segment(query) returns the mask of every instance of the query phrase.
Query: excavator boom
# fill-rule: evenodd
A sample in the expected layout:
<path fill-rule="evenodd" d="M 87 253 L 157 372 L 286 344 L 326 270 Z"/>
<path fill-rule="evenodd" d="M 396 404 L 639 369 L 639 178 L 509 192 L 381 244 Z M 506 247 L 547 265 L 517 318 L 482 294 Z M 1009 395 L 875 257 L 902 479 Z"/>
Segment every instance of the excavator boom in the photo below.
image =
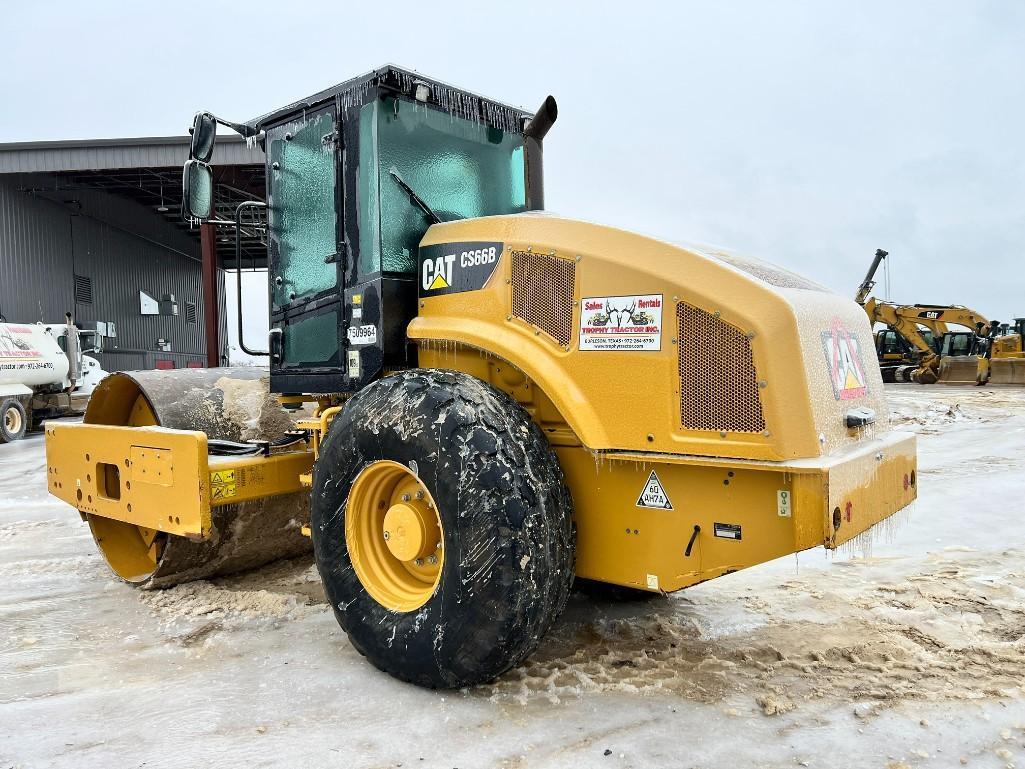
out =
<path fill-rule="evenodd" d="M 912 380 L 926 385 L 940 381 L 947 383 L 970 383 L 985 384 L 989 369 L 988 362 L 976 355 L 943 355 L 940 341 L 935 348 L 924 336 L 923 329 L 930 331 L 934 340 L 940 340 L 948 335 L 950 326 L 965 327 L 980 339 L 990 336 L 991 322 L 980 313 L 967 307 L 955 305 L 900 304 L 868 296 L 875 284 L 874 277 L 879 265 L 889 253 L 878 248 L 870 267 L 855 296 L 856 301 L 864 308 L 871 324 L 882 323 L 894 331 L 918 352 L 917 365 L 898 366 L 895 377 L 898 381 Z"/>
<path fill-rule="evenodd" d="M 856 294 L 855 301 L 860 305 L 864 306 L 866 300 L 875 284 L 874 278 L 878 268 L 884 259 L 888 256 L 888 252 L 882 249 L 877 249 L 870 267 Z"/>

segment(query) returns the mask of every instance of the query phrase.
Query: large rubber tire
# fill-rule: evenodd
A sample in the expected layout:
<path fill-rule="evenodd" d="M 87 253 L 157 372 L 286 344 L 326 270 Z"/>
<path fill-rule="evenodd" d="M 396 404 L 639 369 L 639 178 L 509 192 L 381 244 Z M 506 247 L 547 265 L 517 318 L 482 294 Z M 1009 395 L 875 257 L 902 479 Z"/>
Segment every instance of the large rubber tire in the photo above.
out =
<path fill-rule="evenodd" d="M 575 542 L 571 500 L 558 461 L 541 431 L 519 405 L 503 393 L 466 374 L 451 371 L 415 370 L 384 378 L 356 394 L 333 421 L 314 470 L 311 518 L 316 563 L 337 619 L 355 647 L 378 668 L 402 680 L 431 688 L 457 688 L 489 682 L 530 655 L 565 607 L 573 579 Z M 438 587 L 422 606 L 409 612 L 390 611 L 371 597 L 355 572 L 346 544 L 345 517 L 349 489 L 363 468 L 382 459 L 413 467 L 436 503 L 443 530 L 444 555 Z"/>
<path fill-rule="evenodd" d="M 0 443 L 6 443 L 16 441 L 24 437 L 28 426 L 28 420 L 24 406 L 18 399 L 8 398 L 0 402 Z"/>

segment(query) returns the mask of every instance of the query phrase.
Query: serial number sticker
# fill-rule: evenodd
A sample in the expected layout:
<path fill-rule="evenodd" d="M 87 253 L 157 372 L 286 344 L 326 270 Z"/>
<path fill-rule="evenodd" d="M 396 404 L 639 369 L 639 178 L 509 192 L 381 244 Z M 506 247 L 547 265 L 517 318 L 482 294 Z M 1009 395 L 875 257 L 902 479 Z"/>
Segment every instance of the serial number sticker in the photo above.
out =
<path fill-rule="evenodd" d="M 740 525 L 714 522 L 714 537 L 730 539 L 738 541 L 742 539 L 742 528 Z"/>
<path fill-rule="evenodd" d="M 354 346 L 372 344 L 376 344 L 377 340 L 377 329 L 376 325 L 362 325 L 360 326 L 351 326 L 348 328 L 347 335 L 350 344 Z"/>
<path fill-rule="evenodd" d="M 662 315 L 663 303 L 661 294 L 627 296 L 583 298 L 581 302 L 579 349 L 597 351 L 659 351 L 661 347 Z"/>

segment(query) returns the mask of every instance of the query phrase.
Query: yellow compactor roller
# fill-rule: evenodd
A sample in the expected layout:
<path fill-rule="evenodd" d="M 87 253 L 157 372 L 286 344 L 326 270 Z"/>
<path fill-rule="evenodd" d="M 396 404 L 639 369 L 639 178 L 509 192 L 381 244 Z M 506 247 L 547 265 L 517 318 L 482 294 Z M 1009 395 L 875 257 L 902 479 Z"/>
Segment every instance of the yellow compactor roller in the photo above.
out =
<path fill-rule="evenodd" d="M 49 491 L 81 510 L 113 570 L 128 581 L 151 586 L 242 568 L 303 547 L 300 531 L 309 532 L 323 585 L 341 627 L 373 664 L 402 679 L 433 687 L 459 687 L 490 680 L 529 656 L 564 607 L 574 576 L 653 593 L 673 591 L 816 545 L 835 549 L 914 501 L 917 486 L 914 437 L 890 430 L 869 324 L 860 306 L 790 272 L 716 250 L 677 246 L 624 231 L 543 214 L 542 140 L 557 116 L 552 98 L 534 115 L 389 66 L 243 125 L 198 113 L 185 175 L 185 211 L 197 220 L 213 219 L 211 156 L 216 121 L 262 144 L 267 155 L 270 328 L 268 384 L 251 372 L 216 370 L 114 375 L 101 384 L 83 424 L 47 427 Z M 308 409 L 294 424 L 271 398 Z"/>
<path fill-rule="evenodd" d="M 92 396 L 74 445 L 53 439 L 57 427 L 47 425 L 47 448 L 51 491 L 78 506 L 112 569 L 126 581 L 148 587 L 158 587 L 259 566 L 275 559 L 307 552 L 311 545 L 300 529 L 309 521 L 309 496 L 299 477 L 312 467 L 312 455 L 279 447 L 271 457 L 253 457 L 253 444 L 244 442 L 270 433 L 286 444 L 305 443 L 305 434 L 291 433 L 294 421 L 275 399 L 269 399 L 264 369 L 242 368 L 117 373 L 107 377 Z M 116 449 L 108 441 L 113 435 L 104 426 L 162 428 L 161 432 L 176 431 L 174 444 L 139 445 L 134 439 Z M 64 483 L 61 468 L 82 459 L 93 466 L 73 487 Z M 199 485 L 198 495 L 181 476 L 187 459 L 193 485 L 197 473 L 211 482 Z M 90 446 L 86 457 L 64 453 L 67 446 Z M 114 501 L 122 515 L 104 515 Z"/>

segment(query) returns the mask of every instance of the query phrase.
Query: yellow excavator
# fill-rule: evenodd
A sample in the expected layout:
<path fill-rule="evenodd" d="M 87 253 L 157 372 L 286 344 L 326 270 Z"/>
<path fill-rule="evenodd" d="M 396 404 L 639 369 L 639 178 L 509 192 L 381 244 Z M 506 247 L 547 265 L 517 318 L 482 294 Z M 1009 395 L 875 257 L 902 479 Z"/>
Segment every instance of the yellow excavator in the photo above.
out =
<path fill-rule="evenodd" d="M 983 364 L 985 341 L 990 334 L 990 321 L 980 313 L 969 308 L 955 305 L 899 304 L 871 297 L 876 271 L 889 252 L 878 248 L 869 269 L 855 295 L 855 301 L 863 307 L 871 325 L 884 324 L 887 330 L 875 335 L 878 360 L 885 380 L 903 382 L 965 384 L 986 384 L 986 368 Z M 950 325 L 968 328 L 969 332 L 951 332 Z"/>
<path fill-rule="evenodd" d="M 563 610 L 575 576 L 654 594 L 671 592 L 809 547 L 841 547 L 913 501 L 917 493 L 915 437 L 890 429 L 879 370 L 866 355 L 872 332 L 858 305 L 784 269 L 717 249 L 680 246 L 612 228 L 543 212 L 542 141 L 558 115 L 551 97 L 533 114 L 390 65 L 242 124 L 198 112 L 184 174 L 184 212 L 193 220 L 241 228 L 214 218 L 213 147 L 218 122 L 266 148 L 269 346 L 269 374 L 251 368 L 118 373 L 101 383 L 81 425 L 46 425 L 48 491 L 78 509 L 113 571 L 131 585 L 157 587 L 250 567 L 310 545 L 336 620 L 371 663 L 401 679 L 429 687 L 462 687 L 493 679 L 530 655 Z"/>

